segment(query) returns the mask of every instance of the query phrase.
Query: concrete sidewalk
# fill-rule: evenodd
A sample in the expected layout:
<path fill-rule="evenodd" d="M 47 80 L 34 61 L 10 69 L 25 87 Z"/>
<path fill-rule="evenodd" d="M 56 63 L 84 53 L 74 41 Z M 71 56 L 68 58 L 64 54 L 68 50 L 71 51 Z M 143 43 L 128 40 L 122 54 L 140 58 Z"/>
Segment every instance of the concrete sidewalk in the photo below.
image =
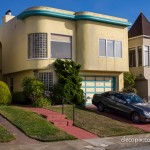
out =
<path fill-rule="evenodd" d="M 59 150 L 117 150 L 126 148 L 137 147 L 143 146 L 150 145 L 150 140 L 149 140 L 146 142 L 140 140 L 140 139 L 144 140 L 145 139 L 150 139 L 150 134 L 141 134 L 137 135 L 121 136 L 115 137 L 99 138 L 91 139 L 67 141 L 55 142 L 41 142 L 37 141 L 36 143 L 15 143 L 17 142 L 9 143 L 0 143 L 0 150 L 56 150 L 54 149 Z M 139 139 L 139 141 L 136 140 Z"/>

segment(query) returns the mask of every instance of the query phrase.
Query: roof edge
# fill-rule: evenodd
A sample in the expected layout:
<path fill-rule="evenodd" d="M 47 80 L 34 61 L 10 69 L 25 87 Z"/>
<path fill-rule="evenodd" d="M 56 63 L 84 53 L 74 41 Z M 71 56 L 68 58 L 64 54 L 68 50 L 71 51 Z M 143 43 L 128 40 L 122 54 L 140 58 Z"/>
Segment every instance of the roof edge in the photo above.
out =
<path fill-rule="evenodd" d="M 90 15 L 83 14 L 81 15 L 76 14 L 78 15 L 76 15 L 63 13 L 51 11 L 49 10 L 27 10 L 23 12 L 17 16 L 17 18 L 23 20 L 28 17 L 33 16 L 46 16 L 60 18 L 72 20 L 78 21 L 76 20 L 86 20 L 99 22 L 111 24 L 115 25 L 124 26 L 126 27 L 129 26 L 133 25 L 129 22 L 122 21 L 110 19 L 106 18 L 98 17 Z"/>

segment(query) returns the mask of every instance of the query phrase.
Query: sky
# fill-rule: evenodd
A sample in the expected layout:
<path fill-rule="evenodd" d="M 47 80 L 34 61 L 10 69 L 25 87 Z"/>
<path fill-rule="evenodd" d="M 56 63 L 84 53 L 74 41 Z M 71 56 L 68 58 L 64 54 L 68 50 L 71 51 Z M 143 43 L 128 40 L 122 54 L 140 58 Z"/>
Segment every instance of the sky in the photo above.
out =
<path fill-rule="evenodd" d="M 27 8 L 35 6 L 46 6 L 51 7 L 68 10 L 77 12 L 78 11 L 88 11 L 102 14 L 114 16 L 128 19 L 129 22 L 133 23 L 140 13 L 142 11 L 146 17 L 150 20 L 150 0 L 0 0 L 0 18 L 2 18 L 5 14 L 6 11 L 10 9 L 12 11 L 12 15 L 16 16 Z M 0 19 L 0 23 L 1 25 L 1 20 L 3 19 Z"/>

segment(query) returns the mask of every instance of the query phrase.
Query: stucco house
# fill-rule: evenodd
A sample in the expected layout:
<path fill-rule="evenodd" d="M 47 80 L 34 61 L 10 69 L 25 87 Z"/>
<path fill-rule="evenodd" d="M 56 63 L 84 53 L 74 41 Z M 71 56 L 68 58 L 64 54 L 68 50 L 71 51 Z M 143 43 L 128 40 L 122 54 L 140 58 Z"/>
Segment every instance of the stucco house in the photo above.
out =
<path fill-rule="evenodd" d="M 22 89 L 21 85 L 23 77 L 29 76 L 31 77 L 36 76 L 45 83 L 46 89 L 47 90 L 57 82 L 57 78 L 54 70 L 53 63 L 57 58 L 64 59 L 71 59 L 82 65 L 80 73 L 83 79 L 82 86 L 87 98 L 87 104 L 91 104 L 91 99 L 94 93 L 99 93 L 112 90 L 121 90 L 123 87 L 123 72 L 129 71 L 128 60 L 128 26 L 131 24 L 125 19 L 110 16 L 89 12 L 75 12 L 40 6 L 41 7 L 32 7 L 27 9 L 16 16 L 12 16 L 9 12 L 3 18 L 2 24 L 0 28 L 0 78 L 7 83 L 12 91 L 21 91 Z"/>
<path fill-rule="evenodd" d="M 130 72 L 136 74 L 136 83 L 135 87 L 137 90 L 139 95 L 147 100 L 149 100 L 150 98 L 150 24 L 149 20 L 145 17 L 143 13 L 140 13 L 140 14 L 129 31 L 129 62 Z"/>

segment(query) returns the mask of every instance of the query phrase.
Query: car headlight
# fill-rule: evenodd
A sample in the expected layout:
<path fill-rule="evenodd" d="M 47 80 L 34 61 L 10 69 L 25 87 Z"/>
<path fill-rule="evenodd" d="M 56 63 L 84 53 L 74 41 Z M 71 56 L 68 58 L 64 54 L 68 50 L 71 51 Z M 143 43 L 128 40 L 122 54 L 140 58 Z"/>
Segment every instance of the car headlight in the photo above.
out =
<path fill-rule="evenodd" d="M 150 118 L 150 112 L 144 111 L 143 112 L 145 116 L 149 116 Z"/>

